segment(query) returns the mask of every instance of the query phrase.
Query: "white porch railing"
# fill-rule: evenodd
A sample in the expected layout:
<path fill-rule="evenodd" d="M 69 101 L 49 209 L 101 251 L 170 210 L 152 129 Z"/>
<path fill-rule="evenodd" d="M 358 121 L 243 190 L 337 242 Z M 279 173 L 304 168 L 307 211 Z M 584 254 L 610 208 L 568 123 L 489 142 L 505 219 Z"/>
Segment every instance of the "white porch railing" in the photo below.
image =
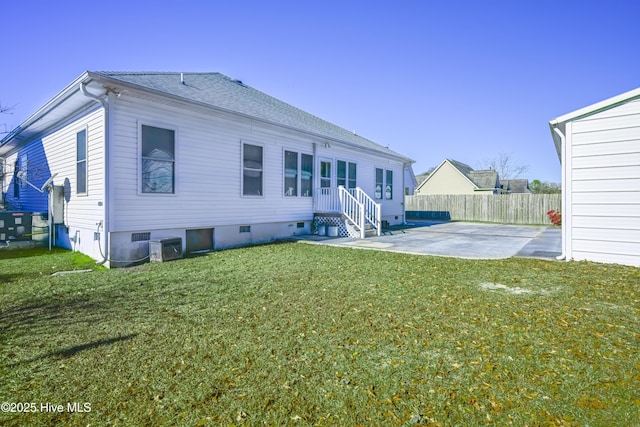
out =
<path fill-rule="evenodd" d="M 324 188 L 316 189 L 315 204 L 315 212 L 322 213 L 341 213 L 350 221 L 355 225 L 359 232 L 361 238 L 365 238 L 366 227 L 369 223 L 379 237 L 381 234 L 381 205 L 377 203 L 359 187 L 352 189 L 346 189 L 342 186 L 335 188 Z"/>

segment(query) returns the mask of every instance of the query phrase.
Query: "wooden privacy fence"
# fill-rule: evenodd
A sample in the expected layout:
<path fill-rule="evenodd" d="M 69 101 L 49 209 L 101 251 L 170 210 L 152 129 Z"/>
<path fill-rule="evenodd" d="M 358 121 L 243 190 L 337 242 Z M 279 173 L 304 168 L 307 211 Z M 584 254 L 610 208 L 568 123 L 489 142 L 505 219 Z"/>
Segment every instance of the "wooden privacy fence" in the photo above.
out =
<path fill-rule="evenodd" d="M 405 196 L 406 215 L 408 219 L 425 219 L 471 221 L 480 221 L 511 224 L 551 224 L 546 212 L 552 210 L 561 211 L 561 194 L 507 194 L 503 195 L 425 195 Z"/>

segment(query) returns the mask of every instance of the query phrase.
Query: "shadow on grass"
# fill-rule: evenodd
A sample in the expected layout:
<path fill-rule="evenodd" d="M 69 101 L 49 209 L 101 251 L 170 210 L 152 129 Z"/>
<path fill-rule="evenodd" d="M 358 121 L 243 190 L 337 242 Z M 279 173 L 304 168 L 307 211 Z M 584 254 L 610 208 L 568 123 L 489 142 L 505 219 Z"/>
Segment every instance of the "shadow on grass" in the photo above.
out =
<path fill-rule="evenodd" d="M 14 368 L 22 364 L 29 364 L 36 361 L 53 358 L 68 358 L 73 356 L 82 351 L 94 349 L 99 347 L 106 346 L 116 343 L 130 340 L 135 338 L 138 334 L 136 333 L 114 338 L 106 339 L 66 348 L 56 351 L 50 352 L 38 357 L 26 360 L 9 365 L 10 368 Z"/>
<path fill-rule="evenodd" d="M 5 284 L 7 284 L 16 280 L 21 277 L 23 277 L 23 275 L 19 274 L 0 274 L 0 285 Z"/>
<path fill-rule="evenodd" d="M 10 259 L 24 258 L 37 257 L 54 253 L 59 253 L 65 251 L 60 249 L 54 248 L 51 252 L 46 248 L 42 248 L 38 247 L 38 248 L 0 249 L 0 261 Z"/>
<path fill-rule="evenodd" d="M 88 350 L 95 348 L 112 344 L 119 342 L 130 340 L 136 337 L 139 334 L 129 334 L 124 336 L 102 340 L 96 341 L 89 343 L 75 346 L 64 349 L 57 351 L 48 353 L 38 358 L 41 359 L 56 357 L 70 357 L 81 351 Z"/>

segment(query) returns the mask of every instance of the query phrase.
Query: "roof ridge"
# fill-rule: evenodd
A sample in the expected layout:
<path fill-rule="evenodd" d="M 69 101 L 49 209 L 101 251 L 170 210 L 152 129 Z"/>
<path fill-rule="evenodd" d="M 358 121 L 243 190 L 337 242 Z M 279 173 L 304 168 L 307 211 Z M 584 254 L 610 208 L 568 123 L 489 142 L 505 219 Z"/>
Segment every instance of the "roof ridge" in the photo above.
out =
<path fill-rule="evenodd" d="M 403 158 L 407 161 L 411 159 L 383 145 L 366 138 L 293 105 L 250 86 L 239 80 L 218 72 L 132 71 L 100 71 L 93 74 L 109 79 L 120 80 L 124 83 L 132 84 L 144 89 L 179 97 L 191 102 L 196 102 L 249 116 L 282 126 L 286 126 L 320 136 Z M 199 76 L 183 79 L 182 77 Z M 180 79 L 172 79 L 177 75 Z"/>

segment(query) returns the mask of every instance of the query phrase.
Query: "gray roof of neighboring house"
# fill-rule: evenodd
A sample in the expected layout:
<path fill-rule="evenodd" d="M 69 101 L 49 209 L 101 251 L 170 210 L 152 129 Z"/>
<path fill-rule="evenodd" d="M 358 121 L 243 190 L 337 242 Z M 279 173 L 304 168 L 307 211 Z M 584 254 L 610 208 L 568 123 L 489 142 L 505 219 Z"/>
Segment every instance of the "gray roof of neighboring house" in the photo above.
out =
<path fill-rule="evenodd" d="M 493 189 L 499 186 L 499 180 L 498 173 L 494 170 L 478 170 L 480 171 L 473 170 L 475 171 L 470 171 L 467 175 L 475 184 L 479 189 Z"/>
<path fill-rule="evenodd" d="M 498 182 L 499 178 L 497 172 L 494 170 L 475 170 L 470 166 L 464 163 L 450 159 L 446 160 L 467 177 L 479 189 L 490 189 L 495 188 L 499 185 Z"/>
<path fill-rule="evenodd" d="M 527 179 L 513 179 L 511 180 L 500 180 L 500 182 L 503 187 L 503 189 L 511 193 L 531 193 L 531 190 L 529 188 L 529 183 Z"/>
<path fill-rule="evenodd" d="M 468 175 L 473 169 L 472 167 L 464 163 L 451 159 L 445 159 L 452 165 L 466 176 L 468 177 Z"/>
<path fill-rule="evenodd" d="M 168 94 L 199 103 L 252 117 L 276 124 L 344 142 L 364 148 L 402 158 L 409 162 L 413 161 L 401 154 L 288 104 L 251 87 L 237 80 L 219 73 L 139 72 L 113 72 L 103 71 L 90 74 L 117 80 L 159 92 Z"/>

